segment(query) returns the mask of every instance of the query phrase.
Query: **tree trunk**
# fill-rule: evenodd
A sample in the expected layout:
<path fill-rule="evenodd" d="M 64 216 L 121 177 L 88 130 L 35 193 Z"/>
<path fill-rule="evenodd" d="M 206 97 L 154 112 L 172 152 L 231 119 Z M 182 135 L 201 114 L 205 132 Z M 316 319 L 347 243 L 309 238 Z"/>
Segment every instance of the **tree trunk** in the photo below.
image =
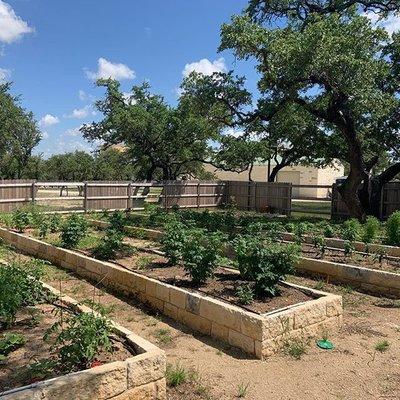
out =
<path fill-rule="evenodd" d="M 275 182 L 278 172 L 286 166 L 286 164 L 276 164 L 272 169 L 268 177 L 268 182 Z"/>

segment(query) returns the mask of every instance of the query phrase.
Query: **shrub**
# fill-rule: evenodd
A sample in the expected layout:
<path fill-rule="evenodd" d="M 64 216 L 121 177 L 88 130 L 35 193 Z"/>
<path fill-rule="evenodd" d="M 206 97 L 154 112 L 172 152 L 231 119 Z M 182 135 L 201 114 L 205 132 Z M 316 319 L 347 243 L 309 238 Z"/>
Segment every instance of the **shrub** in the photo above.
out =
<path fill-rule="evenodd" d="M 325 237 L 321 235 L 317 234 L 313 235 L 312 236 L 312 242 L 314 246 L 318 249 L 320 253 L 322 258 L 324 257 L 326 249 L 327 246 Z"/>
<path fill-rule="evenodd" d="M 124 228 L 126 219 L 124 213 L 121 211 L 114 211 L 109 218 L 110 228 L 112 230 L 118 232 L 124 232 Z"/>
<path fill-rule="evenodd" d="M 60 346 L 58 354 L 60 363 L 63 369 L 67 371 L 73 371 L 90 367 L 91 363 L 99 352 L 104 350 L 110 352 L 112 349 L 110 338 L 112 331 L 111 325 L 107 318 L 91 313 L 79 313 L 81 314 L 64 316 L 47 331 L 44 338 L 48 340 L 53 333 L 57 333 L 54 344 L 56 347 Z"/>
<path fill-rule="evenodd" d="M 396 211 L 389 217 L 386 223 L 386 233 L 388 244 L 396 246 L 400 246 L 400 211 Z"/>
<path fill-rule="evenodd" d="M 117 252 L 121 250 L 123 246 L 123 234 L 119 231 L 110 228 L 106 230 L 106 234 L 102 241 L 94 248 L 92 252 L 95 257 L 102 260 L 108 260 L 116 258 Z"/>
<path fill-rule="evenodd" d="M 361 235 L 361 239 L 365 244 L 369 244 L 373 242 L 377 237 L 379 233 L 380 229 L 380 223 L 378 219 L 370 216 L 371 217 L 367 217 L 366 221 L 363 227 Z"/>
<path fill-rule="evenodd" d="M 73 214 L 69 216 L 63 225 L 61 231 L 61 245 L 66 248 L 72 248 L 76 247 L 81 239 L 86 235 L 87 231 L 87 222 L 85 218 L 77 214 Z"/>
<path fill-rule="evenodd" d="M 30 270 L 23 264 L 12 263 L 12 264 L 0 267 L 0 280 L 1 284 L 0 297 L 0 319 L 6 326 L 14 323 L 17 311 L 24 306 L 33 305 L 43 300 L 45 296 L 44 295 L 43 286 L 39 280 L 40 272 L 35 269 Z"/>
<path fill-rule="evenodd" d="M 354 219 L 348 219 L 350 220 L 346 220 L 343 224 L 342 231 L 341 233 L 342 239 L 352 242 L 356 241 L 359 237 L 361 229 L 361 226 L 358 220 Z"/>
<path fill-rule="evenodd" d="M 191 278 L 193 283 L 197 285 L 204 283 L 208 278 L 212 277 L 215 270 L 218 264 L 221 242 L 221 235 L 217 233 L 205 233 L 201 230 L 195 229 L 189 231 L 182 250 L 182 259 L 184 268 Z"/>
<path fill-rule="evenodd" d="M 178 263 L 182 256 L 183 249 L 185 245 L 187 234 L 185 227 L 181 222 L 177 221 L 172 221 L 165 225 L 164 230 L 164 234 L 161 239 L 162 249 L 165 253 L 167 258 L 170 265 L 174 265 Z"/>
<path fill-rule="evenodd" d="M 59 214 L 52 214 L 49 221 L 49 229 L 51 233 L 55 233 L 56 232 L 60 229 L 61 225 L 61 218 Z"/>
<path fill-rule="evenodd" d="M 254 291 L 251 286 L 252 285 L 246 284 L 248 285 L 240 285 L 236 290 L 236 295 L 238 298 L 238 302 L 243 305 L 247 305 L 251 304 L 254 300 Z"/>
<path fill-rule="evenodd" d="M 333 238 L 335 234 L 335 230 L 334 229 L 331 225 L 328 224 L 324 227 L 323 232 L 323 233 L 326 238 Z"/>
<path fill-rule="evenodd" d="M 49 220 L 47 218 L 43 218 L 37 228 L 38 228 L 39 237 L 41 238 L 45 238 L 47 236 L 50 226 Z"/>
<path fill-rule="evenodd" d="M 279 294 L 278 284 L 280 280 L 284 279 L 286 275 L 292 272 L 298 259 L 300 248 L 296 245 L 286 245 L 274 243 L 266 244 L 261 241 L 260 238 L 248 236 L 240 236 L 234 243 L 234 247 L 236 255 L 236 262 L 242 277 L 245 279 L 255 281 L 255 293 L 260 296 L 275 296 Z"/>
<path fill-rule="evenodd" d="M 12 214 L 12 226 L 20 232 L 22 232 L 29 227 L 30 223 L 29 213 L 26 211 L 22 209 L 16 209 Z"/>

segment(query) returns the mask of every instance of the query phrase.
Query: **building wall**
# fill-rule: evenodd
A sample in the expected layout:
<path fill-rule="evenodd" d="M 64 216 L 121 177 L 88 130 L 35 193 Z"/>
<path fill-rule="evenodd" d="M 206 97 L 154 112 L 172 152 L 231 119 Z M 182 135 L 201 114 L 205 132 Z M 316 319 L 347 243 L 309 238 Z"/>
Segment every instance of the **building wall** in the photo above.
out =
<path fill-rule="evenodd" d="M 277 174 L 277 182 L 289 182 L 295 185 L 332 185 L 338 177 L 343 176 L 344 172 L 344 167 L 339 164 L 334 167 L 317 168 L 310 166 L 291 166 L 285 167 Z M 204 167 L 206 171 L 215 174 L 219 180 L 249 181 L 249 170 L 240 173 L 218 170 L 213 166 L 205 163 Z M 293 197 L 297 196 L 314 198 L 318 197 L 322 198 L 327 197 L 330 191 L 329 189 L 315 188 L 293 188 Z M 267 180 L 267 173 L 268 169 L 267 165 L 254 165 L 251 176 L 253 181 L 264 182 Z"/>

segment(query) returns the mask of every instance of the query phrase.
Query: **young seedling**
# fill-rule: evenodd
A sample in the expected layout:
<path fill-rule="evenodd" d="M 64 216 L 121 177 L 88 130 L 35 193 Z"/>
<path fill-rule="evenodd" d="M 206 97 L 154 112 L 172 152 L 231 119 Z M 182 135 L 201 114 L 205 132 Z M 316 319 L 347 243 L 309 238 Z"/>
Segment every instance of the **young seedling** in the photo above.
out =
<path fill-rule="evenodd" d="M 238 298 L 238 302 L 243 305 L 250 305 L 254 300 L 254 291 L 250 285 L 246 284 L 247 285 L 241 285 L 237 288 L 236 293 L 236 294 Z"/>
<path fill-rule="evenodd" d="M 284 354 L 288 355 L 292 357 L 297 360 L 300 360 L 301 358 L 306 352 L 308 344 L 305 340 L 301 339 L 291 339 L 286 342 L 283 347 Z"/>
<path fill-rule="evenodd" d="M 387 351 L 389 349 L 390 343 L 386 340 L 381 340 L 383 341 L 379 341 L 375 346 L 375 350 L 382 353 Z"/>
<path fill-rule="evenodd" d="M 176 387 L 188 381 L 188 372 L 186 368 L 181 365 L 177 363 L 178 364 L 172 365 L 173 364 L 168 364 L 166 370 L 166 377 L 167 385 L 170 387 Z"/>
<path fill-rule="evenodd" d="M 237 394 L 237 398 L 244 398 L 246 397 L 249 385 L 249 384 L 240 383 L 238 386 Z"/>
<path fill-rule="evenodd" d="M 161 329 L 156 330 L 154 334 L 154 335 L 159 343 L 162 344 L 166 344 L 171 342 L 172 340 L 172 338 L 169 330 L 167 329 L 159 328 Z"/>

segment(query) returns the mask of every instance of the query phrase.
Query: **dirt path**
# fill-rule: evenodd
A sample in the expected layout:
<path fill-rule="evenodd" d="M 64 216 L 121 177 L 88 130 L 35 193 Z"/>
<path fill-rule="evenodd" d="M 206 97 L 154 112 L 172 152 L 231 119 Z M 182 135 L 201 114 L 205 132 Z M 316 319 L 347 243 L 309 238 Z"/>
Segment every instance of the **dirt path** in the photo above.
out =
<path fill-rule="evenodd" d="M 327 285 L 306 278 L 290 277 L 291 281 L 343 294 L 345 309 L 343 330 L 337 335 L 330 338 L 337 347 L 331 352 L 319 350 L 312 341 L 305 354 L 298 360 L 284 354 L 275 356 L 264 362 L 250 358 L 245 354 L 209 338 L 198 335 L 171 320 L 156 314 L 132 299 L 128 299 L 108 293 L 55 267 L 49 266 L 44 280 L 79 300 L 95 298 L 105 305 L 112 307 L 111 317 L 136 333 L 157 344 L 166 351 L 168 362 L 172 364 L 178 363 L 186 368 L 196 372 L 194 380 L 175 389 L 169 389 L 169 399 L 177 400 L 212 399 L 224 400 L 237 398 L 239 385 L 248 386 L 244 399 L 263 400 L 364 399 L 400 399 L 400 308 L 388 308 L 381 305 L 393 305 L 392 303 L 352 291 L 345 287 Z M 382 353 L 375 350 L 375 346 L 385 339 L 389 344 L 388 349 Z"/>

